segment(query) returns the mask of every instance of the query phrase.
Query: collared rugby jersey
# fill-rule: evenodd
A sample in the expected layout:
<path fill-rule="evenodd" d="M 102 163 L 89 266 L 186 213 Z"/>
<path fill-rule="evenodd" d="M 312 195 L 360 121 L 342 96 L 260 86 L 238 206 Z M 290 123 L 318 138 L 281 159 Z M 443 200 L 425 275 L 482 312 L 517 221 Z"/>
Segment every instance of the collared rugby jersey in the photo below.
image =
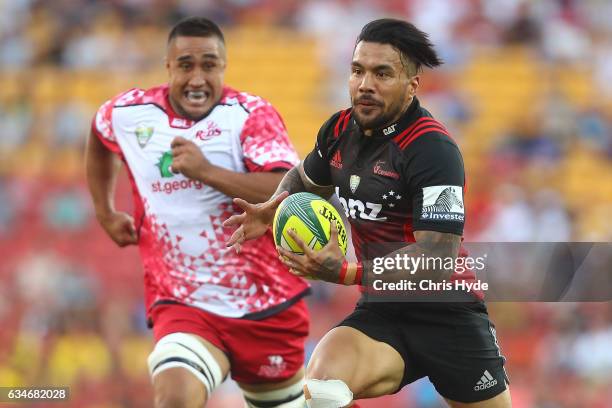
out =
<path fill-rule="evenodd" d="M 240 173 L 292 168 L 298 161 L 298 157 L 288 138 L 285 126 L 276 110 L 262 98 L 224 87 L 221 100 L 204 119 L 194 121 L 181 117 L 172 110 L 168 100 L 168 86 L 159 86 L 147 90 L 133 89 L 119 95 L 103 104 L 94 118 L 92 129 L 106 147 L 120 156 L 127 166 L 134 193 L 135 217 L 139 234 L 139 245 L 144 267 L 147 309 L 159 302 L 175 301 L 197 307 L 225 317 L 258 318 L 289 306 L 308 291 L 308 285 L 301 279 L 289 273 L 278 259 L 271 233 L 259 239 L 245 243 L 239 254 L 225 246 L 234 229 L 222 227 L 222 223 L 232 215 L 243 212 L 233 205 L 231 198 L 207 185 L 171 171 L 172 154 L 170 144 L 175 137 L 181 136 L 196 143 L 212 164 Z"/>
<path fill-rule="evenodd" d="M 381 129 L 375 130 L 371 136 L 365 136 L 353 117 L 351 109 L 340 111 L 333 115 L 320 129 L 315 147 L 304 161 L 304 172 L 313 182 L 321 186 L 333 186 L 351 225 L 352 240 L 358 258 L 363 259 L 363 246 L 372 243 L 415 243 L 414 231 L 425 230 L 462 235 L 465 219 L 464 197 L 465 189 L 464 165 L 460 151 L 445 127 L 423 108 L 416 97 L 407 110 L 397 122 Z M 471 271 L 461 275 L 461 280 L 471 280 L 475 277 Z M 466 252 L 462 248 L 459 256 L 465 256 Z M 453 279 L 459 278 L 455 272 Z"/>

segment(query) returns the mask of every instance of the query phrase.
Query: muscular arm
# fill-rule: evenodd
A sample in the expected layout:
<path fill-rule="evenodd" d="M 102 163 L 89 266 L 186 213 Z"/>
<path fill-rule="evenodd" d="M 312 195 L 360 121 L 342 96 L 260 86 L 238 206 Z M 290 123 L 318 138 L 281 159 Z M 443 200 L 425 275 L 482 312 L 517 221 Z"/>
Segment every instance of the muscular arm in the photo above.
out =
<path fill-rule="evenodd" d="M 121 166 L 121 162 L 118 157 L 105 147 L 95 134 L 90 133 L 87 144 L 85 157 L 86 163 L 86 176 L 89 189 L 93 202 L 96 216 L 99 220 L 114 212 L 114 195 L 118 172 Z"/>
<path fill-rule="evenodd" d="M 276 189 L 279 183 L 288 172 L 283 171 L 267 172 L 239 173 L 215 166 L 209 173 L 200 177 L 201 181 L 230 197 L 235 198 L 240 198 L 248 202 L 263 202 L 267 200 Z"/>
<path fill-rule="evenodd" d="M 455 234 L 432 231 L 414 231 L 416 243 L 412 244 L 386 255 L 386 258 L 402 259 L 399 269 L 385 267 L 381 274 L 374 273 L 373 260 L 364 261 L 363 272 L 365 282 L 372 282 L 377 279 L 381 279 L 385 282 L 398 282 L 405 279 L 415 282 L 426 279 L 435 282 L 449 279 L 454 270 L 441 268 L 439 263 L 431 262 L 427 263 L 421 262 L 416 270 L 405 270 L 403 260 L 407 258 L 418 259 L 440 259 L 444 260 L 450 258 L 454 261 L 458 255 L 461 242 L 461 237 Z M 354 283 L 361 283 L 355 281 L 358 265 L 357 263 L 348 263 L 345 282 Z M 339 265 L 329 265 L 324 269 L 330 273 L 340 270 L 342 261 L 335 260 Z M 324 280 L 334 281 L 335 276 L 330 276 Z M 331 258 L 327 262 L 335 261 Z"/>
<path fill-rule="evenodd" d="M 266 200 L 251 200 L 260 204 L 250 204 L 247 199 L 235 198 L 234 203 L 243 209 L 244 213 L 238 215 L 234 215 L 224 222 L 224 226 L 238 226 L 238 227 L 226 245 L 229 247 L 233 246 L 238 252 L 241 244 L 247 240 L 257 238 L 264 234 L 273 221 L 275 211 L 287 194 L 291 194 L 308 191 L 326 198 L 330 197 L 333 192 L 333 186 L 321 187 L 311 182 L 305 174 L 303 169 L 302 162 L 284 174 L 284 176 L 276 189 L 270 198 Z"/>
<path fill-rule="evenodd" d="M 400 249 L 386 256 L 395 258 L 398 254 L 401 259 L 410 258 L 451 259 L 455 260 L 458 255 L 461 242 L 461 237 L 455 234 L 432 231 L 415 231 L 414 235 L 416 239 L 416 243 Z M 409 279 L 416 282 L 425 279 L 438 282 L 450 278 L 454 271 L 441 268 L 432 261 L 427 264 L 421 264 L 419 268 L 413 271 L 408 271 L 404 269 L 395 269 L 387 270 L 379 275 L 374 274 L 371 267 L 367 268 L 369 283 L 372 279 L 381 278 L 388 282 L 392 282 L 399 281 L 403 279 Z"/>
<path fill-rule="evenodd" d="M 305 174 L 303 166 L 303 161 L 300 164 L 294 167 L 286 173 L 271 198 L 273 198 L 286 191 L 290 194 L 301 192 L 310 192 L 326 199 L 329 199 L 333 193 L 333 186 L 320 186 L 310 181 L 307 175 Z"/>
<path fill-rule="evenodd" d="M 365 273 L 366 282 L 381 280 L 386 283 L 399 282 L 405 280 L 416 282 L 423 280 L 439 282 L 450 278 L 454 271 L 450 264 L 454 265 L 458 255 L 461 239 L 459 235 L 429 231 L 415 231 L 416 242 L 386 255 L 384 259 L 398 260 L 393 265 L 386 262 L 381 264 L 372 260 L 368 260 L 361 263 L 348 263 L 336 243 L 338 230 L 332 225 L 329 242 L 325 247 L 318 251 L 314 251 L 310 248 L 292 231 L 287 232 L 291 237 L 304 251 L 304 255 L 297 255 L 282 248 L 278 249 L 284 260 L 283 261 L 294 273 L 320 280 L 348 285 L 362 284 Z M 426 262 L 426 259 L 440 259 L 438 262 Z M 416 267 L 410 260 L 420 261 Z M 385 268 L 375 272 L 375 266 Z M 449 265 L 448 259 L 453 260 Z"/>
<path fill-rule="evenodd" d="M 199 177 L 202 182 L 216 189 L 233 198 L 240 198 L 248 202 L 255 203 L 264 202 L 271 198 L 274 198 L 286 190 L 290 194 L 307 191 L 327 199 L 333 194 L 333 186 L 319 186 L 310 181 L 304 172 L 303 164 L 301 163 L 288 171 L 284 172 L 238 173 L 215 166 L 214 169 Z"/>
<path fill-rule="evenodd" d="M 251 203 L 257 203 L 264 202 L 274 193 L 286 172 L 285 170 L 277 171 L 257 171 L 244 173 L 232 171 L 211 163 L 195 143 L 182 137 L 176 137 L 171 144 L 173 157 L 172 166 L 173 171 L 181 173 L 189 178 L 198 180 L 232 198 L 238 198 Z"/>
<path fill-rule="evenodd" d="M 121 247 L 138 243 L 138 239 L 133 218 L 129 214 L 114 210 L 114 196 L 117 176 L 122 163 L 117 156 L 105 147 L 95 134 L 90 133 L 85 151 L 87 181 L 94 206 L 97 220 L 112 240 Z"/>
<path fill-rule="evenodd" d="M 236 214 L 225 221 L 223 225 L 227 227 L 233 226 L 237 227 L 228 241 L 227 246 L 239 251 L 241 244 L 248 240 L 254 239 L 263 235 L 272 223 L 276 209 L 287 195 L 302 192 L 310 192 L 327 199 L 333 194 L 334 189 L 333 185 L 321 186 L 312 181 L 305 173 L 303 162 L 302 162 L 285 173 L 275 189 L 271 189 L 263 199 L 259 198 L 251 199 L 234 198 L 234 203 L 245 211 L 241 214 Z M 328 165 L 324 160 L 312 163 L 310 168 L 323 168 Z M 331 183 L 330 178 L 319 177 L 323 184 Z"/>

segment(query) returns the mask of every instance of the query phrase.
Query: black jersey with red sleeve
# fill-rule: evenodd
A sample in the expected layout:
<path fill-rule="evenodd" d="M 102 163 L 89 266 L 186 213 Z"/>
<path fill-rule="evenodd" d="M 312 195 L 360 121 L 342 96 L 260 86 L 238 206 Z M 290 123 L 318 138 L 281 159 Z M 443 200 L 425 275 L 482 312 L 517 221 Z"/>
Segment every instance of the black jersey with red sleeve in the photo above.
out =
<path fill-rule="evenodd" d="M 428 111 L 421 107 L 416 97 L 398 122 L 373 132 L 372 136 L 365 136 L 353 118 L 350 109 L 336 113 L 324 124 L 319 132 L 315 149 L 304 159 L 305 174 L 315 183 L 322 186 L 333 185 L 352 227 L 352 236 L 357 255 L 361 257 L 362 245 L 368 243 L 380 243 L 415 242 L 413 231 L 425 230 L 462 235 L 464 223 L 464 194 L 465 180 L 463 160 L 460 151 L 444 126 L 434 119 Z"/>
<path fill-rule="evenodd" d="M 351 225 L 351 235 L 357 258 L 364 260 L 363 245 L 391 243 L 415 243 L 414 231 L 425 230 L 462 235 L 465 221 L 464 195 L 466 186 L 463 160 L 458 147 L 445 127 L 423 108 L 415 97 L 408 109 L 397 122 L 366 136 L 353 118 L 351 109 L 340 111 L 333 115 L 320 129 L 315 147 L 304 160 L 304 170 L 310 181 L 321 186 L 333 186 Z M 450 280 L 475 281 L 475 274 L 467 269 L 463 274 L 455 273 Z M 384 247 L 374 245 L 368 248 L 367 258 L 386 255 Z M 467 251 L 461 246 L 458 257 L 467 257 Z M 483 300 L 483 292 L 477 291 L 473 293 L 477 299 Z"/>

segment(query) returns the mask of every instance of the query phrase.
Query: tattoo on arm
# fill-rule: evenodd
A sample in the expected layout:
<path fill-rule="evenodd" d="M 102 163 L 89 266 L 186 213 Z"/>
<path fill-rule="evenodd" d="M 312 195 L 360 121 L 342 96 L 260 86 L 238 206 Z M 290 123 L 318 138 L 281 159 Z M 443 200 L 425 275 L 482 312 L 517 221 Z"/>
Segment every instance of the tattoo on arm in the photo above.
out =
<path fill-rule="evenodd" d="M 334 194 L 334 185 L 326 186 L 321 186 L 316 184 L 309 179 L 305 172 L 303 167 L 303 163 L 301 163 L 298 169 L 302 182 L 305 186 L 306 190 L 314 194 L 318 195 L 327 200 Z"/>
<path fill-rule="evenodd" d="M 317 278 L 327 282 L 334 282 L 334 283 L 339 281 L 340 273 L 342 265 L 344 258 L 340 259 L 335 259 L 328 257 L 321 263 L 321 267 L 317 274 Z"/>
<path fill-rule="evenodd" d="M 306 191 L 306 187 L 304 185 L 300 176 L 298 167 L 295 166 L 287 172 L 279 184 L 279 185 L 272 197 L 275 197 L 284 191 L 288 191 L 290 195 L 291 194 Z"/>
<path fill-rule="evenodd" d="M 284 191 L 288 191 L 291 194 L 302 192 L 310 192 L 326 199 L 329 199 L 334 192 L 333 186 L 319 186 L 309 181 L 307 177 L 303 172 L 302 167 L 301 169 L 302 164 L 294 167 L 286 173 L 272 197 L 275 197 Z"/>

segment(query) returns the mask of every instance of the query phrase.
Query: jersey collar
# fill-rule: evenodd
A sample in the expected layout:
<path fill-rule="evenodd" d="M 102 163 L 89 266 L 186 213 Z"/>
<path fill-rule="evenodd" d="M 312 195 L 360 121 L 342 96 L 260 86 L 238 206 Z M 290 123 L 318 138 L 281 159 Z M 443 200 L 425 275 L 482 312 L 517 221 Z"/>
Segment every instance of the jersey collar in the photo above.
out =
<path fill-rule="evenodd" d="M 400 118 L 398 121 L 390 125 L 373 131 L 372 136 L 379 138 L 390 138 L 395 136 L 400 133 L 416 120 L 418 119 L 419 111 L 420 104 L 416 95 L 404 114 Z"/>

